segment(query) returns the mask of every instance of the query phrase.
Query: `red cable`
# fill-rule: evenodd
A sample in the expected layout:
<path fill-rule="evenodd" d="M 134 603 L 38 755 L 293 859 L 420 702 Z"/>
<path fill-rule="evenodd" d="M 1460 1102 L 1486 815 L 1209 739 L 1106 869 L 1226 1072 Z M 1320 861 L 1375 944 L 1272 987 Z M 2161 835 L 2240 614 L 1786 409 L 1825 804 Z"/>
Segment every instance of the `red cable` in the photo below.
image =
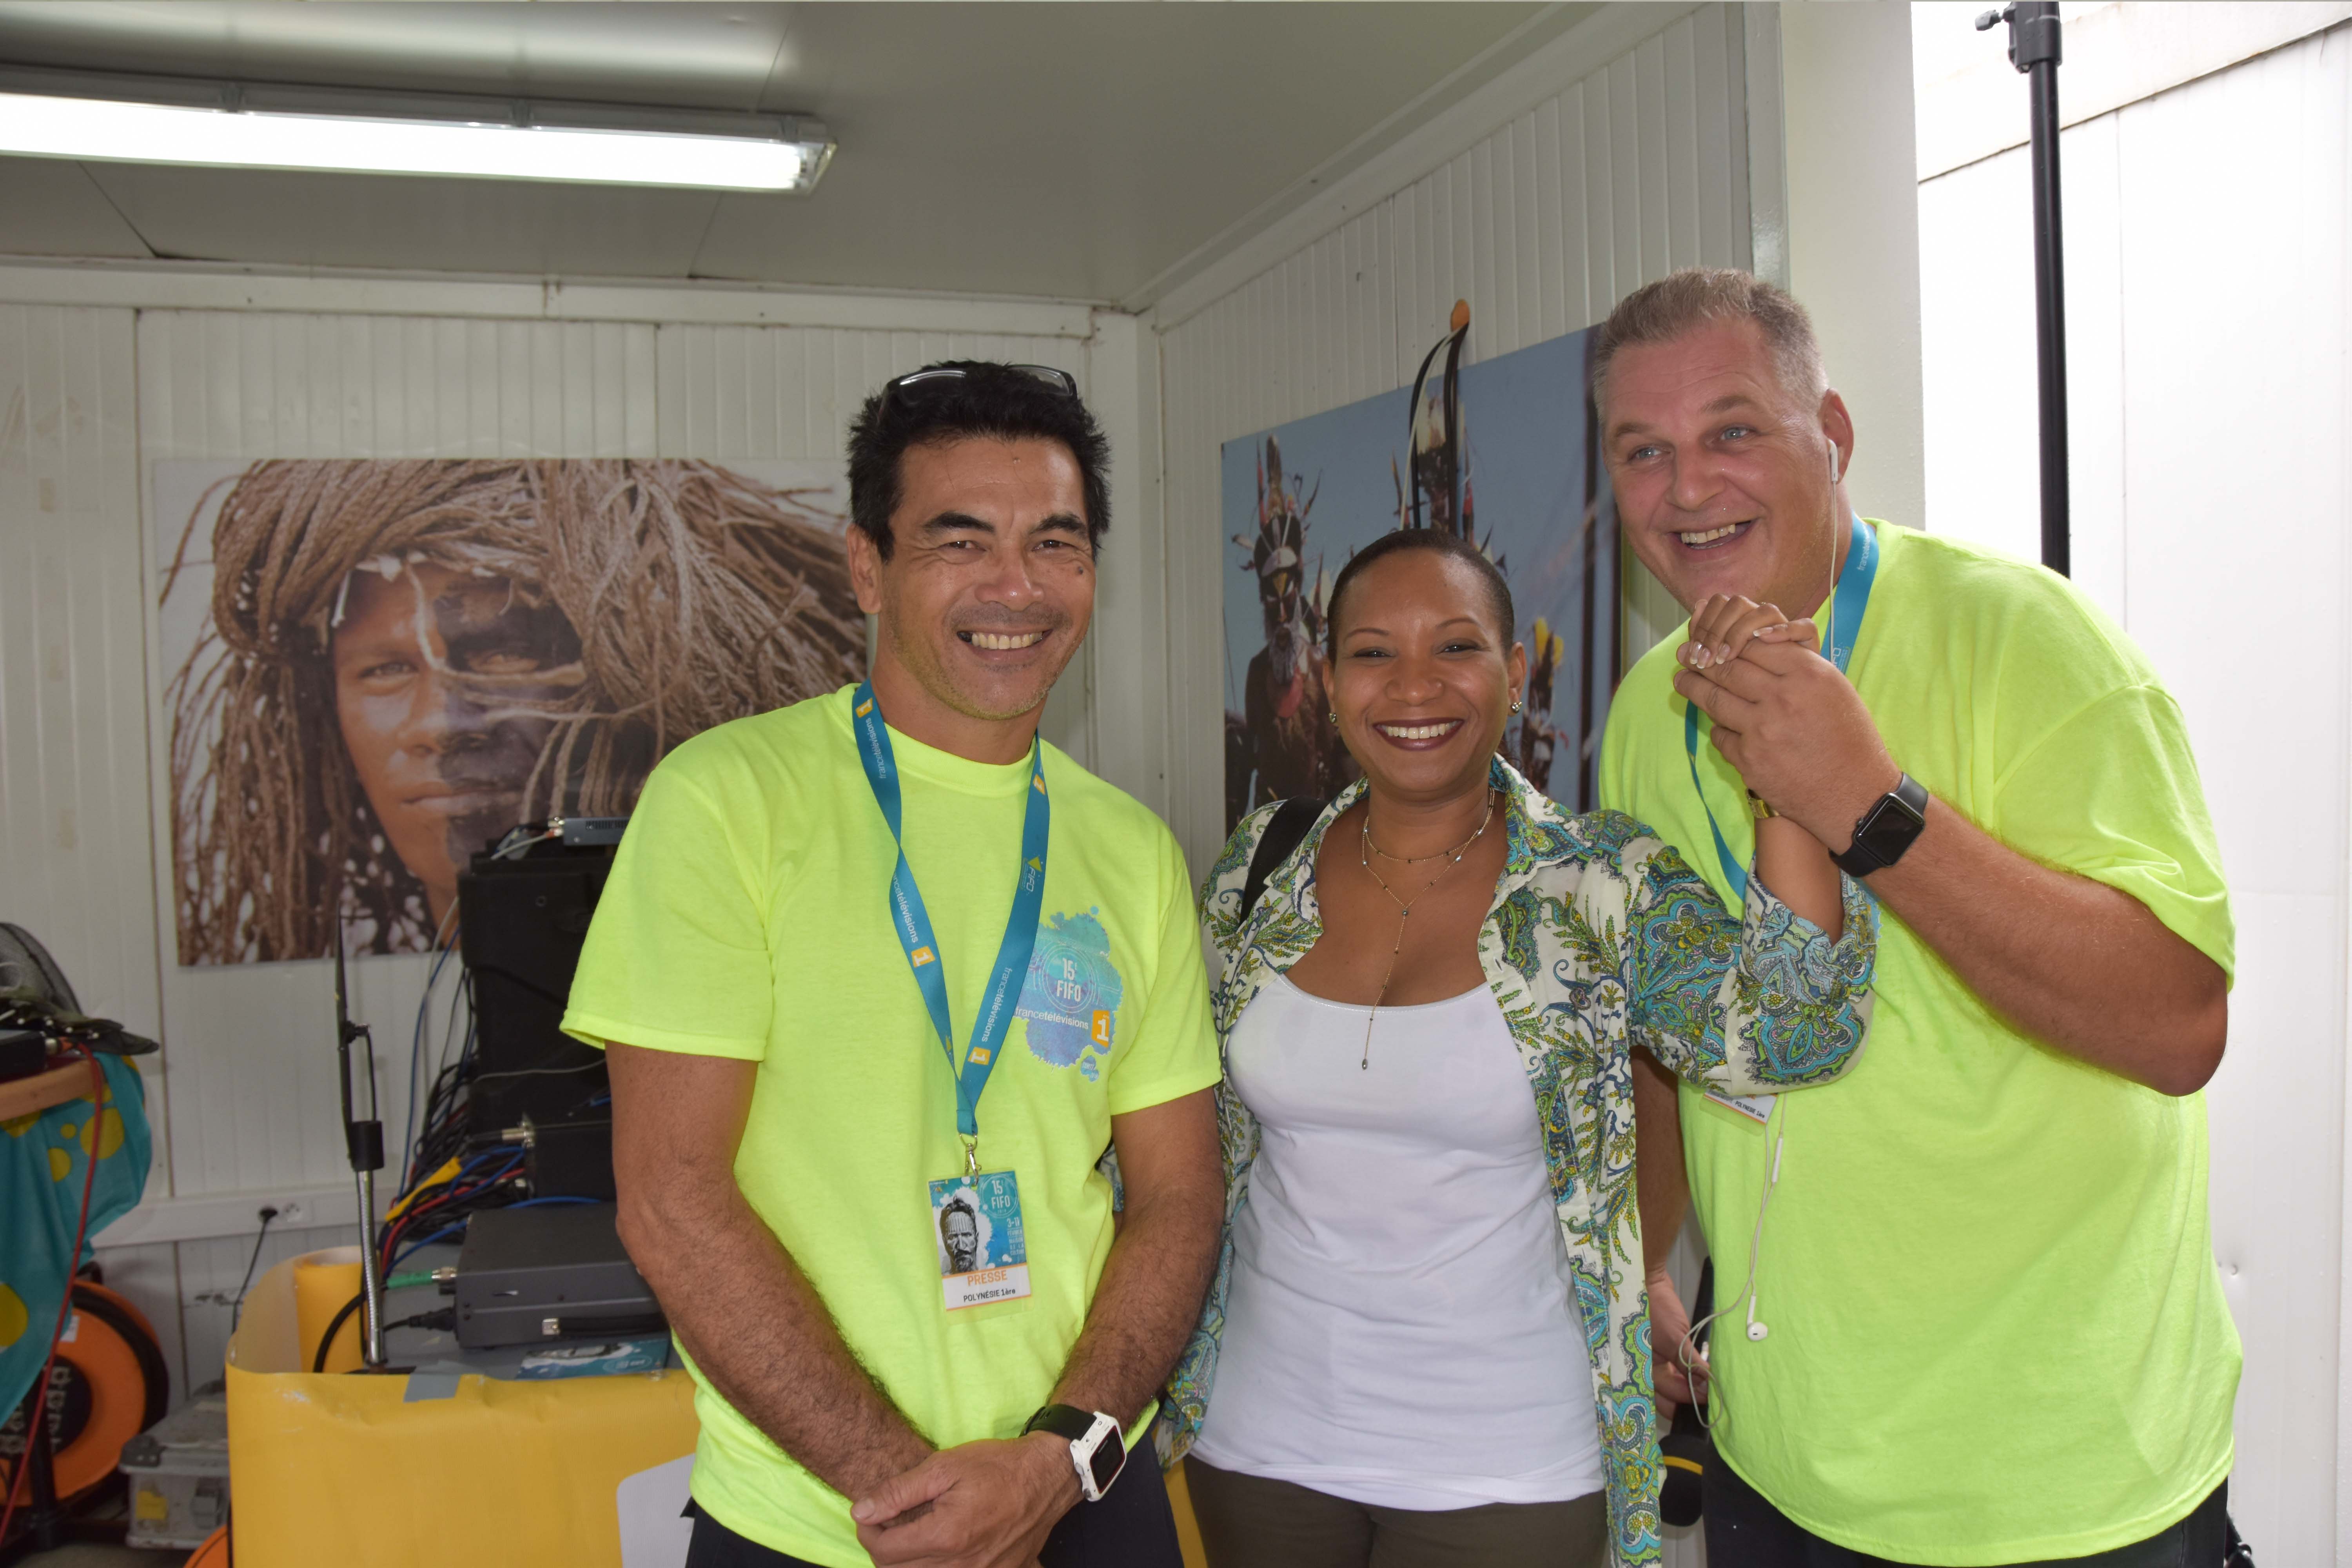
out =
<path fill-rule="evenodd" d="M 382 1267 L 388 1268 L 399 1237 L 413 1220 L 426 1212 L 460 1200 L 473 1198 L 493 1190 L 519 1173 L 519 1167 L 509 1166 L 499 1174 L 461 1190 L 453 1188 L 430 1200 L 414 1205 L 390 1222 L 381 1247 Z"/>
<path fill-rule="evenodd" d="M 427 1211 L 461 1199 L 475 1196 L 495 1186 L 498 1179 L 494 1178 L 468 1187 L 458 1188 L 453 1183 L 448 1189 L 429 1199 L 415 1203 L 388 1222 L 380 1250 L 387 1260 L 396 1247 L 397 1239 L 412 1220 Z"/>
<path fill-rule="evenodd" d="M 5 1506 L 0 1506 L 0 1547 L 5 1545 L 16 1504 L 16 1493 L 26 1479 L 33 1444 L 41 1437 L 35 1424 L 46 1421 L 46 1392 L 59 1344 L 71 1314 L 72 1289 L 86 1239 L 104 1116 L 105 1081 L 102 1068 L 88 1047 L 70 1039 L 64 1043 L 81 1054 L 91 1068 L 93 1082 L 92 1112 L 86 1129 L 86 1175 L 75 1242 L 69 1257 L 66 1286 L 45 1363 L 34 1386 L 35 1397 L 26 1428 L 26 1447 L 9 1480 Z"/>

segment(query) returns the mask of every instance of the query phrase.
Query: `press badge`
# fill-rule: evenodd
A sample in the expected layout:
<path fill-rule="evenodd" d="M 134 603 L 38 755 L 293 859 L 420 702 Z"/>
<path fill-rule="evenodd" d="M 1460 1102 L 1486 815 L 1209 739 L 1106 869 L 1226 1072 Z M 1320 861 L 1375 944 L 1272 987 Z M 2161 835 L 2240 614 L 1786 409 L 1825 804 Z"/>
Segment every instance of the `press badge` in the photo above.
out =
<path fill-rule="evenodd" d="M 1777 1099 L 1773 1095 L 1735 1097 L 1718 1089 L 1709 1088 L 1705 1091 L 1707 1099 L 1760 1124 L 1768 1123 Z"/>
<path fill-rule="evenodd" d="M 929 1183 L 929 1194 L 947 1310 L 1024 1298 L 1032 1294 L 1016 1174 L 1010 1171 L 980 1173 Z"/>

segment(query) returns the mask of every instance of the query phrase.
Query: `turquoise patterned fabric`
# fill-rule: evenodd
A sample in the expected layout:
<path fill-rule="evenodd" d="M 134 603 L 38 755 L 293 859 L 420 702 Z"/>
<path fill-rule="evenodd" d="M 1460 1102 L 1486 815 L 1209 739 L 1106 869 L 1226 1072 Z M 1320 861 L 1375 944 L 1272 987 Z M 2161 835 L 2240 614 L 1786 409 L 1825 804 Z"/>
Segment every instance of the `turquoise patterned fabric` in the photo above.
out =
<path fill-rule="evenodd" d="M 1506 862 L 1478 945 L 1482 967 L 1509 1026 L 1535 1094 L 1554 1200 L 1591 1361 L 1607 1488 L 1614 1565 L 1639 1568 L 1660 1559 L 1659 1479 L 1645 1282 L 1636 1199 L 1631 1047 L 1641 1046 L 1685 1079 L 1742 1096 L 1795 1089 L 1836 1078 L 1859 1059 L 1869 1016 L 1876 931 L 1875 907 L 1851 879 L 1843 879 L 1845 928 L 1835 941 L 1792 912 L 1751 876 L 1744 919 L 1734 919 L 1675 850 L 1620 813 L 1570 814 L 1496 759 L 1491 783 L 1508 795 Z M 1201 890 L 1202 919 L 1223 960 L 1212 995 L 1221 1047 L 1264 984 L 1304 957 L 1321 933 L 1314 867 L 1325 831 L 1364 789 L 1360 781 L 1338 798 L 1270 879 L 1254 913 L 1242 919 L 1240 899 L 1252 853 L 1276 807 L 1265 807 L 1242 822 Z M 1198 1435 L 1213 1384 L 1231 1272 L 1233 1219 L 1246 1201 L 1258 1127 L 1227 1080 L 1215 1090 L 1228 1187 L 1224 1235 L 1204 1311 L 1174 1373 L 1154 1435 L 1163 1466 L 1176 1463 Z"/>
<path fill-rule="evenodd" d="M 94 1150 L 99 1164 L 90 1194 L 89 1234 L 92 1237 L 140 1201 L 150 1165 L 150 1127 L 143 1110 L 143 1083 L 135 1067 L 121 1057 L 102 1054 L 97 1057 L 106 1077 L 106 1100 L 94 1124 L 87 1097 L 29 1115 L 0 1121 L 0 1415 L 13 1410 L 40 1373 L 68 1281 L 83 1258 L 70 1258 L 89 1160 Z"/>

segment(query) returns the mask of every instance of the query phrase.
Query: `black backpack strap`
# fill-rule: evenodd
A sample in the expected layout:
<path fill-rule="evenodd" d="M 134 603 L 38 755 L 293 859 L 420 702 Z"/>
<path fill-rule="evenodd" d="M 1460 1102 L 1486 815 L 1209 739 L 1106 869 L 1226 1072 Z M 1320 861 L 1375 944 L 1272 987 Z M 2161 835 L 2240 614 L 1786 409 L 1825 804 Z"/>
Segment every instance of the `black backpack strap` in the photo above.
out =
<path fill-rule="evenodd" d="M 1242 893 L 1241 918 L 1248 919 L 1272 874 L 1300 844 L 1329 803 L 1320 798 L 1293 797 L 1283 802 L 1268 823 L 1254 851 Z"/>

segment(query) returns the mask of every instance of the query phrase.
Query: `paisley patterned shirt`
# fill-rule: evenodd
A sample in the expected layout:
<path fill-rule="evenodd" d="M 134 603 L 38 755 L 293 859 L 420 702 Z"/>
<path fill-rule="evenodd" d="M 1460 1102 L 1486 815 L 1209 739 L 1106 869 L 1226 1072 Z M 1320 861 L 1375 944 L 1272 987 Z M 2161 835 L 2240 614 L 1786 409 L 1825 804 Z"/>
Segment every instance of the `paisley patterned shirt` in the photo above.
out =
<path fill-rule="evenodd" d="M 1497 758 L 1490 782 L 1507 794 L 1506 862 L 1477 942 L 1481 966 L 1507 1022 L 1534 1094 L 1551 1189 L 1591 1363 L 1615 1565 L 1634 1568 L 1660 1560 L 1660 1453 L 1655 1440 L 1647 1300 L 1637 1208 L 1631 1048 L 1639 1045 L 1686 1079 L 1738 1096 L 1775 1092 L 1833 1079 L 1858 1059 L 1869 1016 L 1876 923 L 1874 905 L 1843 878 L 1845 930 L 1836 941 L 1796 915 L 1751 876 L 1744 920 L 1735 920 L 1677 852 L 1620 813 L 1569 814 Z M 1330 805 L 1244 919 L 1239 906 L 1251 857 L 1276 806 L 1265 806 L 1241 823 L 1202 889 L 1202 919 L 1223 958 L 1212 998 L 1221 1045 L 1267 980 L 1301 960 L 1321 934 L 1314 866 L 1325 831 L 1364 791 L 1360 780 Z M 1215 1090 L 1228 1189 L 1223 1238 L 1204 1311 L 1173 1374 L 1154 1436 L 1163 1465 L 1173 1465 L 1197 1436 L 1212 1393 L 1232 1268 L 1234 1218 L 1246 1200 L 1259 1128 L 1227 1079 Z"/>

